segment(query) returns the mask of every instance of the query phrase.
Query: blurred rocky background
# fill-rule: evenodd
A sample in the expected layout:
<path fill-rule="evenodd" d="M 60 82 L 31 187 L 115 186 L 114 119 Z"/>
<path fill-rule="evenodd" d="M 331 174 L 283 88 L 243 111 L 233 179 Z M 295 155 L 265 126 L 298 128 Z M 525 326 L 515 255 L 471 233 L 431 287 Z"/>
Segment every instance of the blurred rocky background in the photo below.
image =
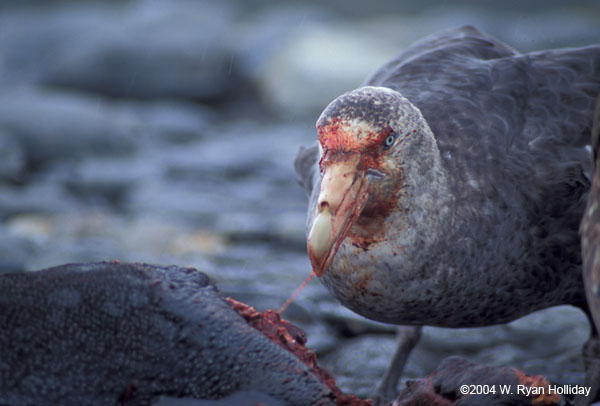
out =
<path fill-rule="evenodd" d="M 314 122 L 325 105 L 340 93 L 359 86 L 366 76 L 412 41 L 443 29 L 471 23 L 522 51 L 600 43 L 600 1 L 448 1 L 418 0 L 370 2 L 337 0 L 293 2 L 261 0 L 206 1 L 202 0 L 43 1 L 3 0 L 0 4 L 0 271 L 34 270 L 65 263 L 116 259 L 195 267 L 208 273 L 224 293 L 261 309 L 278 307 L 311 270 L 305 251 L 304 224 L 307 198 L 296 182 L 291 163 L 299 146 L 315 141 Z M 425 328 L 424 337 L 410 359 L 405 378 L 425 376 L 447 355 L 460 354 L 474 361 L 517 367 L 530 374 L 544 374 L 558 383 L 582 382 L 581 346 L 590 331 L 583 313 L 567 306 L 543 311 L 507 325 L 478 329 Z M 368 321 L 339 306 L 315 278 L 284 314 L 307 331 L 309 342 L 344 390 L 363 396 L 371 395 L 394 349 L 394 327 Z"/>

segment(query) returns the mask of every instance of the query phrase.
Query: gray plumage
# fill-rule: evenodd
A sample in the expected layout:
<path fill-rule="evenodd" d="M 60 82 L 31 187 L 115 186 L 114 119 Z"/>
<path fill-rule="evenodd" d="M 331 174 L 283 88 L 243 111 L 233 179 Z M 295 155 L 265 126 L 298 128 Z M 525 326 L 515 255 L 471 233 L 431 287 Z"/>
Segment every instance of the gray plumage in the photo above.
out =
<path fill-rule="evenodd" d="M 600 94 L 596 102 L 596 108 L 594 116 L 594 121 L 592 137 L 592 142 L 594 169 L 592 184 L 587 201 L 585 213 L 580 226 L 582 244 L 583 264 L 583 276 L 587 299 L 594 322 L 597 331 L 600 327 L 600 206 L 600 98 Z"/>
<path fill-rule="evenodd" d="M 591 163 L 589 147 L 594 97 L 600 92 L 600 46 L 553 50 L 522 54 L 471 27 L 464 27 L 433 36 L 414 44 L 371 76 L 363 87 L 341 96 L 330 106 L 355 103 L 356 98 L 369 98 L 380 87 L 394 89 L 407 99 L 409 118 L 418 117 L 420 112 L 426 123 L 420 124 L 419 134 L 403 144 L 396 156 L 406 178 L 398 204 L 394 232 L 388 233 L 388 240 L 362 250 L 346 238 L 321 280 L 344 305 L 367 317 L 389 323 L 458 327 L 487 325 L 506 322 L 541 308 L 565 303 L 586 306 L 581 276 L 581 259 L 578 229 L 590 183 Z M 310 198 L 307 233 L 311 227 L 320 186 L 318 148 L 314 146 L 300 151 L 295 163 L 296 173 Z M 365 103 L 362 116 L 379 116 L 379 107 Z M 327 122 L 342 109 L 336 107 L 334 114 L 326 109 L 320 121 Z M 423 147 L 431 135 L 435 145 Z M 396 116 L 389 123 L 403 123 Z"/>

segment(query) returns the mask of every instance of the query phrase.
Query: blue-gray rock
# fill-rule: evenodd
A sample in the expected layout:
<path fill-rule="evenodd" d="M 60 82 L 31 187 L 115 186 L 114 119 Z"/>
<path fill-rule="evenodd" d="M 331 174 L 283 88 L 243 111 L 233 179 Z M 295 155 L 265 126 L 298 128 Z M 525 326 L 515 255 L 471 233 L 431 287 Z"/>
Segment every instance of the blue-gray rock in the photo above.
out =
<path fill-rule="evenodd" d="M 0 44 L 3 50 L 5 80 L 34 82 L 87 90 L 111 96 L 140 98 L 169 96 L 202 99 L 220 98 L 238 88 L 240 82 L 235 57 L 229 44 L 228 34 L 235 12 L 224 4 L 206 1 L 182 1 L 138 0 L 129 2 L 83 2 L 78 4 L 62 3 L 50 8 L 18 8 L 6 10 L 0 20 Z"/>
<path fill-rule="evenodd" d="M 116 120 L 108 105 L 102 98 L 30 87 L 5 88 L 0 94 L 0 126 L 17 137 L 24 149 L 28 165 L 34 168 L 39 168 L 52 161 L 69 159 L 75 160 L 89 154 L 96 155 L 122 154 L 133 152 L 136 142 L 129 123 Z"/>
<path fill-rule="evenodd" d="M 146 100 L 137 102 L 129 100 L 116 103 L 116 107 L 137 124 L 137 132 L 141 132 L 151 135 L 161 143 L 169 143 L 182 144 L 202 138 L 206 133 L 209 125 L 216 121 L 214 112 L 207 106 L 197 103 L 174 99 L 161 99 L 152 101 Z"/>
<path fill-rule="evenodd" d="M 16 181 L 21 179 L 24 175 L 26 164 L 25 159 L 25 155 L 23 148 L 14 135 L 8 132 L 0 130 L 0 180 Z"/>
<path fill-rule="evenodd" d="M 0 227 L 0 274 L 4 273 L 22 271 L 25 269 L 26 259 L 36 255 L 36 248 L 34 243 L 22 237 L 14 235 L 8 232 L 3 224 Z"/>
<path fill-rule="evenodd" d="M 51 182 L 41 182 L 35 181 L 24 185 L 4 185 L 0 184 L 0 218 L 4 219 L 14 215 L 26 213 L 67 213 L 78 206 L 76 201 L 62 188 Z"/>

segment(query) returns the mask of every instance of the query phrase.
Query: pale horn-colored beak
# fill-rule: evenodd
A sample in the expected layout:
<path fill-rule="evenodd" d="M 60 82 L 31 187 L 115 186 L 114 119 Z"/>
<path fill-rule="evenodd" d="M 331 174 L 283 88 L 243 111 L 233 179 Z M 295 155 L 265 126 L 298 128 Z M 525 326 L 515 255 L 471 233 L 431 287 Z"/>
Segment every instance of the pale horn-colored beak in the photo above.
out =
<path fill-rule="evenodd" d="M 358 218 L 369 198 L 367 190 L 369 182 L 365 175 L 365 171 L 359 168 L 360 154 L 353 153 L 344 156 L 334 162 L 328 163 L 323 172 L 314 221 L 308 237 L 308 254 L 315 274 L 320 277 L 324 274 L 334 257 L 340 245 L 347 235 L 351 227 Z"/>

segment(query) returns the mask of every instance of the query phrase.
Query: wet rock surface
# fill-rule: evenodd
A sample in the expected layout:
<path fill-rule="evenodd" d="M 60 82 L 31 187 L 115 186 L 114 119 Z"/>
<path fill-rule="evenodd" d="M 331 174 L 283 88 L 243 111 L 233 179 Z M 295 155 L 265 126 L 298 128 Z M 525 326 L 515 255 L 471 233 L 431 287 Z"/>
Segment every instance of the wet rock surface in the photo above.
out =
<path fill-rule="evenodd" d="M 513 2 L 501 8 L 469 0 L 451 4 L 381 2 L 366 9 L 362 2 L 308 2 L 304 3 L 129 0 L 124 2 L 3 2 L 0 6 L 0 187 L 0 272 L 36 270 L 70 262 L 88 262 L 114 259 L 195 267 L 207 273 L 225 295 L 255 306 L 259 311 L 279 307 L 310 271 L 304 240 L 306 197 L 296 183 L 292 163 L 299 146 L 311 144 L 315 138 L 314 123 L 319 112 L 336 95 L 357 86 L 384 61 L 394 56 L 404 45 L 431 32 L 468 23 L 492 34 L 523 51 L 598 42 L 600 7 L 591 2 Z M 456 353 L 476 362 L 515 367 L 531 375 L 542 374 L 555 383 L 580 383 L 584 377 L 580 350 L 590 331 L 584 315 L 574 308 L 562 307 L 542 311 L 510 324 L 479 329 L 424 328 L 422 341 L 409 360 L 404 380 L 427 376 L 445 357 Z M 338 305 L 315 278 L 283 314 L 307 332 L 308 342 L 345 392 L 371 397 L 392 353 L 395 328 L 363 319 Z"/>

